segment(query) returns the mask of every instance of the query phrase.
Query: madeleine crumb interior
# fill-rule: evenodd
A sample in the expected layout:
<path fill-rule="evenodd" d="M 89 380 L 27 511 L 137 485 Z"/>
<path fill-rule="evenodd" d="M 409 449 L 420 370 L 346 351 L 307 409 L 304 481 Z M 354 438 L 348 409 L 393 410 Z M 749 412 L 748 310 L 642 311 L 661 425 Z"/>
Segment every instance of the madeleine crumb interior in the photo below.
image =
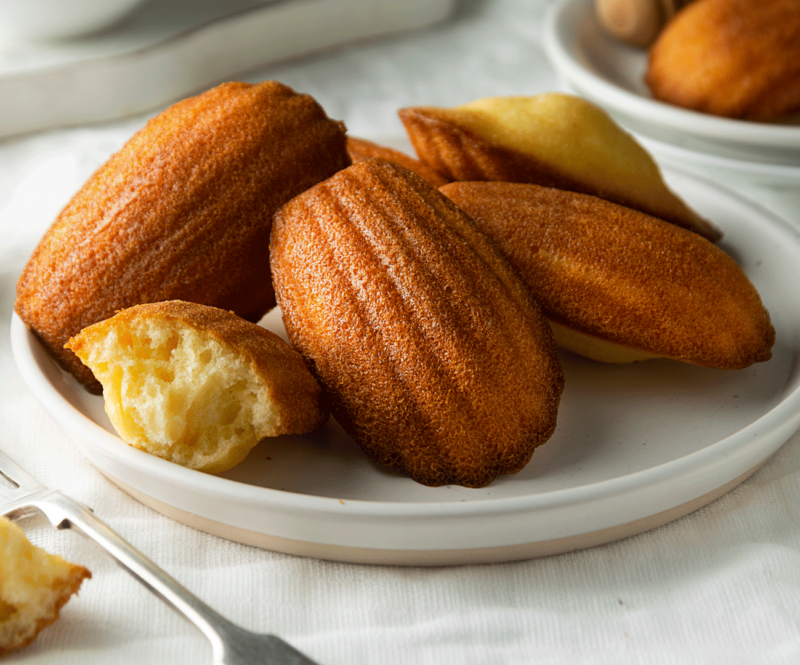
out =
<path fill-rule="evenodd" d="M 216 474 L 237 465 L 263 437 L 310 432 L 325 422 L 327 415 L 320 404 L 320 389 L 299 354 L 273 333 L 223 310 L 181 301 L 171 301 L 128 308 L 111 318 L 85 329 L 67 344 L 92 371 L 102 385 L 106 412 L 121 438 L 129 444 L 163 458 L 194 469 Z"/>
<path fill-rule="evenodd" d="M 31 544 L 18 526 L 0 515 L 0 656 L 27 645 L 35 639 L 39 632 L 59 618 L 60 610 L 72 595 L 76 593 L 85 579 L 91 578 L 91 572 L 83 566 L 71 563 L 56 555 L 51 554 Z"/>

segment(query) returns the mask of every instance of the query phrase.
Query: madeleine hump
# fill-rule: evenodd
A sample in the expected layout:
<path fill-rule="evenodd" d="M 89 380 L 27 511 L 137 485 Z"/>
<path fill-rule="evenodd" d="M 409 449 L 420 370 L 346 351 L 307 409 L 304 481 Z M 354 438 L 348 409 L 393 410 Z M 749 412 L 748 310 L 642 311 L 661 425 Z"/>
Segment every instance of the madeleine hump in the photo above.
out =
<path fill-rule="evenodd" d="M 422 179 L 400 165 L 377 159 L 357 163 L 292 200 L 278 211 L 274 220 L 271 249 L 276 292 L 290 340 L 306 359 L 330 395 L 333 414 L 373 462 L 396 469 L 427 485 L 458 484 L 481 488 L 502 474 L 515 473 L 527 464 L 535 448 L 552 436 L 563 386 L 563 375 L 552 333 L 524 284 L 467 215 Z"/>
<path fill-rule="evenodd" d="M 742 269 L 728 254 L 702 237 L 636 211 L 590 196 L 525 184 L 477 182 L 447 184 L 440 189 L 470 215 L 482 231 L 494 241 L 537 298 L 554 329 L 559 345 L 595 360 L 620 363 L 663 357 L 714 368 L 737 369 L 770 359 L 776 333 L 758 293 Z"/>
<path fill-rule="evenodd" d="M 198 96 L 181 101 L 155 117 L 90 178 L 61 213 L 35 249 L 17 284 L 16 312 L 58 361 L 93 393 L 101 388 L 90 372 L 64 344 L 87 326 L 112 316 L 118 310 L 143 303 L 177 299 L 210 305 L 233 311 L 247 320 L 257 321 L 275 304 L 267 253 L 273 211 L 294 196 L 350 164 L 343 124 L 329 119 L 315 100 L 274 81 L 253 85 L 229 82 Z"/>
<path fill-rule="evenodd" d="M 187 467 L 211 473 L 226 471 L 242 461 L 261 439 L 286 434 L 303 434 L 322 426 L 329 416 L 320 403 L 321 389 L 299 354 L 275 334 L 228 311 L 194 303 L 171 301 L 134 306 L 81 331 L 68 345 L 102 382 L 105 411 L 120 436 L 127 444 Z"/>
<path fill-rule="evenodd" d="M 656 164 L 649 154 L 601 108 L 578 97 L 556 92 L 531 96 L 496 97 L 481 99 L 454 108 L 416 107 L 401 109 L 399 115 L 421 161 L 452 181 L 498 181 L 534 184 L 593 195 L 646 213 L 695 232 L 715 242 L 721 237 L 719 230 L 689 207 L 667 187 Z"/>

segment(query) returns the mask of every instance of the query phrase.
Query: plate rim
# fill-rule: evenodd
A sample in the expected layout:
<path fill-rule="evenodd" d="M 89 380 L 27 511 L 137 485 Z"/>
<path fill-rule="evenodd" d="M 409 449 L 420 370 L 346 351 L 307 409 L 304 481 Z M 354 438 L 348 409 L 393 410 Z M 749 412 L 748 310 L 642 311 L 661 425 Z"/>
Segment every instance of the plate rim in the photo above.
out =
<path fill-rule="evenodd" d="M 130 465 L 156 480 L 168 479 L 181 485 L 231 498 L 239 503 L 253 502 L 290 516 L 312 512 L 319 518 L 390 520 L 421 524 L 434 518 L 468 518 L 488 520 L 501 516 L 528 516 L 533 511 L 557 511 L 590 501 L 617 501 L 632 494 L 652 492 L 679 477 L 690 478 L 700 490 L 695 496 L 683 495 L 673 503 L 678 505 L 708 492 L 708 484 L 699 485 L 697 478 L 720 477 L 726 482 L 772 454 L 795 433 L 800 425 L 800 385 L 795 386 L 767 411 L 741 429 L 701 449 L 646 469 L 575 487 L 513 497 L 484 498 L 479 501 L 415 502 L 362 500 L 311 495 L 252 485 L 236 480 L 211 476 L 176 465 L 131 447 L 73 406 L 39 368 L 31 345 L 40 343 L 14 312 L 11 318 L 11 347 L 17 368 L 34 396 L 86 457 L 97 467 L 97 462 L 74 437 L 76 427 L 84 441 L 96 447 L 98 453 Z M 796 228 L 770 211 L 729 189 L 679 169 L 668 167 L 663 170 L 701 183 L 703 187 L 723 196 L 770 224 L 771 229 L 793 243 L 795 251 L 800 255 L 800 237 Z M 563 535 L 582 533 L 581 526 L 563 527 Z M 753 438 L 770 443 L 765 446 L 746 446 Z M 518 543 L 531 541 L 529 535 L 515 534 Z M 465 543 L 461 549 L 475 549 L 478 545 Z M 430 550 L 447 549 L 431 543 Z M 63 381 L 72 380 L 62 374 Z M 630 521 L 620 518 L 619 524 Z"/>
<path fill-rule="evenodd" d="M 800 127 L 747 121 L 711 115 L 675 106 L 633 93 L 586 68 L 578 61 L 570 47 L 577 46 L 576 30 L 571 30 L 578 18 L 591 9 L 590 0 L 558 0 L 546 13 L 542 31 L 542 42 L 546 53 L 553 67 L 586 96 L 590 96 L 613 112 L 655 128 L 678 130 L 681 134 L 699 137 L 708 142 L 710 137 L 717 139 L 725 139 L 725 144 L 752 148 L 793 150 L 800 151 Z M 662 125 L 654 125 L 647 120 L 655 113 L 664 121 Z M 597 90 L 599 94 L 587 94 L 587 88 Z"/>
<path fill-rule="evenodd" d="M 754 162 L 716 154 L 703 152 L 690 148 L 635 132 L 631 132 L 634 138 L 652 154 L 675 159 L 683 158 L 692 160 L 710 168 L 724 169 L 759 177 L 776 179 L 779 185 L 783 178 L 800 184 L 800 164 L 794 165 L 778 163 Z"/>
<path fill-rule="evenodd" d="M 494 498 L 473 502 L 434 502 L 371 501 L 359 499 L 344 499 L 348 505 L 358 507 L 366 514 L 379 517 L 387 517 L 389 513 L 401 506 L 404 514 L 413 513 L 423 516 L 442 512 L 451 517 L 474 513 L 476 508 L 481 512 L 495 513 L 530 509 L 526 504 L 539 498 L 552 499 L 558 507 L 587 500 L 582 494 L 595 495 L 609 492 L 612 486 L 625 485 L 626 490 L 664 481 L 683 467 L 695 469 L 697 460 L 731 452 L 727 448 L 737 449 L 738 439 L 750 437 L 758 429 L 768 423 L 767 430 L 772 429 L 774 419 L 783 424 L 783 410 L 795 415 L 786 422 L 796 421 L 800 427 L 800 385 L 768 411 L 742 429 L 709 445 L 702 449 L 646 469 L 573 488 L 553 490 L 533 495 Z M 113 449 L 101 453 L 125 458 L 137 467 L 153 465 L 163 475 L 176 474 L 189 485 L 199 478 L 223 488 L 237 488 L 247 493 L 264 494 L 277 499 L 291 496 L 293 502 L 310 503 L 308 507 L 326 511 L 340 503 L 340 499 L 298 493 L 253 485 L 237 480 L 202 473 L 167 461 L 130 446 L 71 405 L 42 373 L 29 369 L 38 365 L 31 351 L 31 345 L 40 343 L 15 312 L 11 319 L 11 337 L 14 360 L 26 384 L 46 411 L 56 418 L 57 423 L 72 422 L 92 441 L 99 442 L 99 447 L 110 445 Z M 70 380 L 64 373 L 63 380 Z"/>

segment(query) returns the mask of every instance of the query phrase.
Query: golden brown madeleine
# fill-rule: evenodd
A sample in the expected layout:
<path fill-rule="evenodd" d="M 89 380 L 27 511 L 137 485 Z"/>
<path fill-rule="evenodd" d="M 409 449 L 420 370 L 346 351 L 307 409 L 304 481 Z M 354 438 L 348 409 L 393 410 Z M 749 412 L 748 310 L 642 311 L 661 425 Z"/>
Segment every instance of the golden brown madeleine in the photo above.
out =
<path fill-rule="evenodd" d="M 769 359 L 776 334 L 755 287 L 731 257 L 703 238 L 649 216 L 597 198 L 533 185 L 477 182 L 444 185 L 441 190 L 473 218 L 481 230 L 494 240 L 537 298 L 553 327 L 559 344 L 578 353 L 606 362 L 628 362 L 661 356 L 715 368 L 737 369 Z"/>
<path fill-rule="evenodd" d="M 450 181 L 426 165 L 403 152 L 362 139 L 348 136 L 347 141 L 347 149 L 353 163 L 374 158 L 380 158 L 397 163 L 417 174 L 434 187 L 438 187 Z"/>
<path fill-rule="evenodd" d="M 194 469 L 214 473 L 225 471 L 240 463 L 261 439 L 286 434 L 302 434 L 316 429 L 327 421 L 327 411 L 320 405 L 321 390 L 300 355 L 277 335 L 228 311 L 183 301 L 168 301 L 131 307 L 104 321 L 88 326 L 67 344 L 101 381 L 106 412 L 121 438 L 129 444 L 163 458 Z"/>
<path fill-rule="evenodd" d="M 671 21 L 651 48 L 645 80 L 656 99 L 694 110 L 723 116 L 752 120 L 768 120 L 800 110 L 800 4 L 795 0 L 694 0 Z"/>
<path fill-rule="evenodd" d="M 0 515 L 0 657 L 13 650 L 21 648 L 31 643 L 41 631 L 59 618 L 61 608 L 65 605 L 73 594 L 77 593 L 84 580 L 91 578 L 91 572 L 83 566 L 71 563 L 56 555 L 52 555 L 30 543 L 22 530 L 16 524 Z"/>
<path fill-rule="evenodd" d="M 62 365 L 95 393 L 100 390 L 90 371 L 63 345 L 84 327 L 113 315 L 115 311 L 141 303 L 175 299 L 197 302 L 231 310 L 254 322 L 275 305 L 267 254 L 272 214 L 283 202 L 349 164 L 343 124 L 328 119 L 321 107 L 308 95 L 299 95 L 278 82 L 256 84 L 229 83 L 174 105 L 153 119 L 93 175 L 61 213 L 37 247 L 18 281 L 16 311 Z"/>
<path fill-rule="evenodd" d="M 471 487 L 483 486 L 502 474 L 517 472 L 527 464 L 535 447 L 545 442 L 554 431 L 563 377 L 552 334 L 526 288 L 498 252 L 459 208 L 420 178 L 401 166 L 380 159 L 357 163 L 292 200 L 278 211 L 274 221 L 271 248 L 276 292 L 290 339 L 309 362 L 332 398 L 334 415 L 374 462 L 405 472 L 423 485 L 455 483 Z"/>
<path fill-rule="evenodd" d="M 578 97 L 557 93 L 532 96 L 500 97 L 480 99 L 454 108 L 419 107 L 401 109 L 399 113 L 420 160 L 452 181 L 499 181 L 535 184 L 589 194 L 636 209 L 695 232 L 713 241 L 722 237 L 718 230 L 692 210 L 667 187 L 656 164 L 647 152 L 600 108 Z"/>

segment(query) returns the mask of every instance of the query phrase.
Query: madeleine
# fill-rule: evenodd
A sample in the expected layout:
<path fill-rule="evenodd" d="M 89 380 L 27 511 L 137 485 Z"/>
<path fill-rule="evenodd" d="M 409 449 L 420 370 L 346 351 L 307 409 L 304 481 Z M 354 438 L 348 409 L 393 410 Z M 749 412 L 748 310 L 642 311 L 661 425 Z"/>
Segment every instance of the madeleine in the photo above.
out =
<path fill-rule="evenodd" d="M 467 215 L 430 185 L 403 167 L 383 160 L 370 160 L 353 165 L 292 200 L 278 211 L 274 221 L 271 250 L 276 292 L 290 340 L 305 358 L 331 397 L 333 414 L 374 462 L 396 469 L 427 485 L 457 484 L 482 487 L 501 475 L 519 471 L 528 463 L 535 448 L 548 440 L 555 428 L 563 376 L 550 328 L 522 282 Z"/>
<path fill-rule="evenodd" d="M 524 184 L 475 182 L 447 184 L 440 189 L 470 215 L 482 231 L 494 241 L 536 297 L 552 326 L 559 345 L 595 360 L 622 363 L 662 357 L 715 368 L 738 369 L 770 358 L 776 332 L 754 286 L 736 262 L 719 248 L 699 236 L 649 216 L 591 196 Z"/>
<path fill-rule="evenodd" d="M 379 158 L 399 164 L 417 174 L 433 186 L 437 187 L 446 184 L 448 180 L 420 161 L 400 151 L 363 139 L 347 136 L 347 149 L 353 163 L 375 158 Z"/>
<path fill-rule="evenodd" d="M 320 389 L 299 354 L 275 334 L 232 313 L 212 307 L 180 301 L 169 301 L 131 307 L 104 321 L 89 326 L 68 342 L 68 348 L 80 358 L 102 384 L 105 410 L 121 438 L 130 445 L 189 468 L 212 473 L 228 470 L 243 460 L 260 439 L 286 434 L 302 434 L 316 429 L 328 419 L 320 400 Z"/>
<path fill-rule="evenodd" d="M 800 6 L 796 0 L 695 0 L 677 14 L 650 49 L 645 81 L 656 99 L 696 111 L 740 119 L 766 121 L 800 110 Z"/>
<path fill-rule="evenodd" d="M 596 196 L 646 213 L 695 232 L 713 241 L 721 237 L 719 231 L 690 208 L 667 187 L 656 164 L 647 152 L 600 108 L 578 97 L 557 93 L 539 95 L 486 98 L 453 108 L 417 107 L 400 109 L 399 113 L 420 160 L 452 181 L 499 181 L 537 184 Z"/>
<path fill-rule="evenodd" d="M 90 372 L 64 345 L 68 339 L 89 325 L 112 316 L 118 310 L 142 303 L 179 299 L 229 309 L 246 319 L 257 322 L 275 303 L 269 268 L 268 245 L 273 212 L 285 201 L 349 164 L 343 125 L 328 118 L 316 101 L 274 81 L 257 84 L 229 83 L 178 103 L 154 118 L 92 176 L 61 213 L 36 248 L 17 284 L 16 312 L 64 368 L 95 393 L 101 388 Z"/>

